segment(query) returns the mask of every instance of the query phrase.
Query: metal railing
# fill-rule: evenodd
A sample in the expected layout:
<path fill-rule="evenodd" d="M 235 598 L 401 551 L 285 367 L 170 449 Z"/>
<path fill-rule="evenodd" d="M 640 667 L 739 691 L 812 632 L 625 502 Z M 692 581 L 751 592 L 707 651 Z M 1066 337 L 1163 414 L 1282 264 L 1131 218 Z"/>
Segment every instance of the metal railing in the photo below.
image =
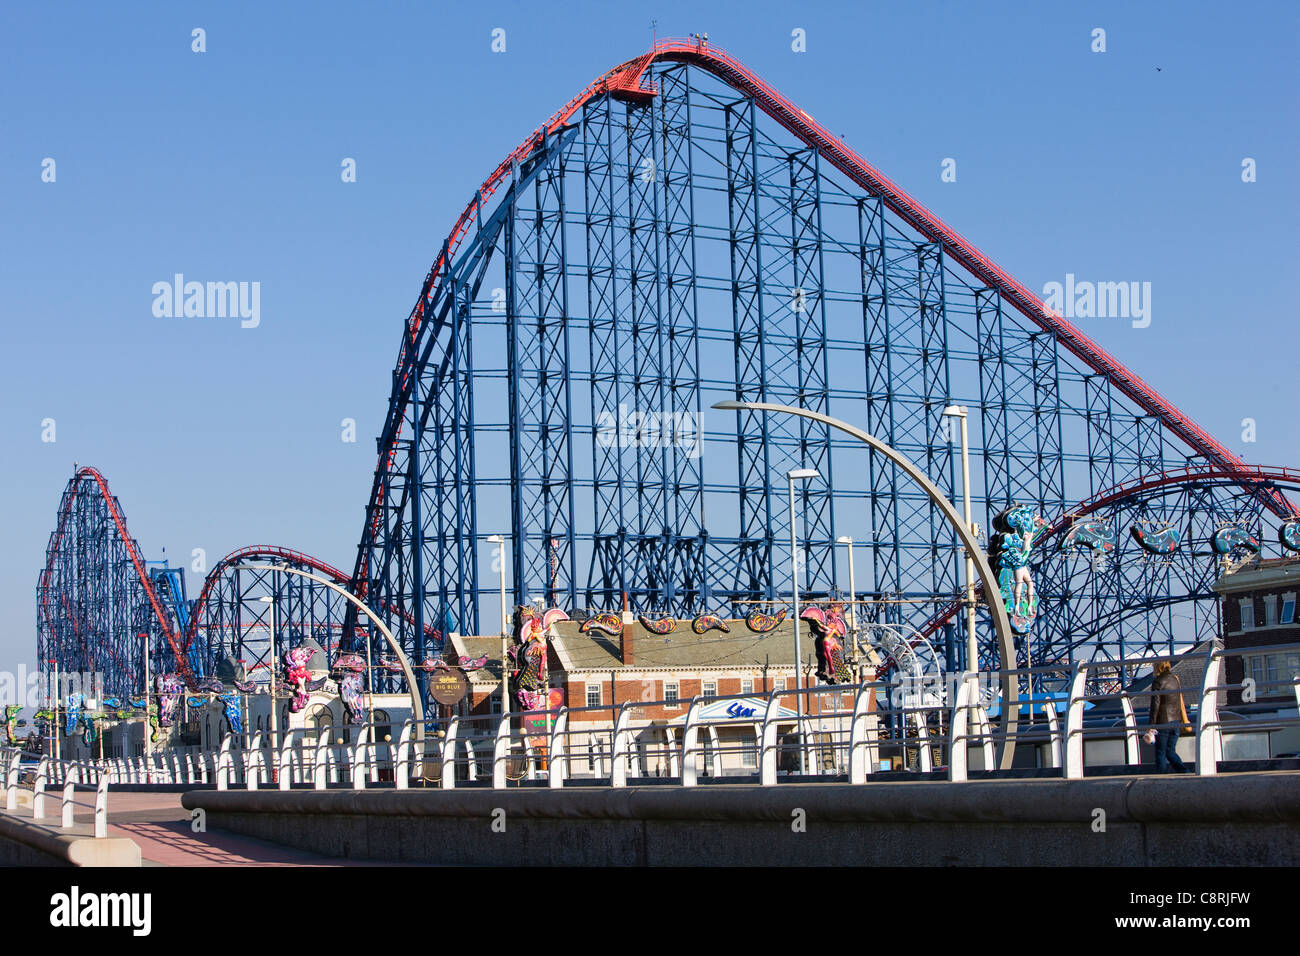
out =
<path fill-rule="evenodd" d="M 1072 780 L 1085 776 L 1085 741 L 1122 742 L 1124 766 L 1141 766 L 1144 732 L 1178 726 L 1140 722 L 1133 701 L 1180 692 L 1131 687 L 1132 677 L 1168 657 L 1141 657 L 950 676 L 945 694 L 921 692 L 884 681 L 671 700 L 632 700 L 612 705 L 451 717 L 421 735 L 412 720 L 278 731 L 224 736 L 219 748 L 80 762 L 113 783 L 215 784 L 217 789 L 414 787 L 612 786 L 664 783 L 693 787 L 728 779 L 774 786 L 782 779 L 830 778 L 861 786 L 887 768 L 939 774 L 956 783 L 969 780 L 973 771 L 996 768 L 995 750 L 1005 743 L 1001 711 L 990 716 L 991 705 L 1020 708 L 1013 740 L 1037 751 L 1036 768 Z M 1300 728 L 1300 674 L 1286 681 L 1226 683 L 1225 662 L 1254 654 L 1300 652 L 1300 644 L 1187 653 L 1176 661 L 1201 663 L 1201 685 L 1183 687 L 1195 732 L 1196 770 L 1202 777 L 1219 773 L 1225 736 Z M 1017 702 L 995 700 L 1006 673 L 1014 673 L 1027 690 Z M 1218 699 L 1229 692 L 1249 692 L 1253 702 L 1224 711 Z M 1294 715 L 1279 711 L 1278 693 L 1297 703 Z M 1087 713 L 1100 707 L 1105 720 Z"/>
<path fill-rule="evenodd" d="M 65 830 L 76 826 L 76 791 L 93 789 L 95 796 L 92 808 L 93 834 L 95 838 L 107 837 L 107 799 L 110 776 L 102 761 L 57 759 L 48 756 L 28 754 L 18 748 L 2 747 L 0 757 L 5 773 L 5 810 L 13 814 L 20 811 L 20 792 L 30 788 L 31 820 L 38 822 L 50 819 L 47 814 L 51 804 L 46 788 L 61 786 L 59 826 Z"/>

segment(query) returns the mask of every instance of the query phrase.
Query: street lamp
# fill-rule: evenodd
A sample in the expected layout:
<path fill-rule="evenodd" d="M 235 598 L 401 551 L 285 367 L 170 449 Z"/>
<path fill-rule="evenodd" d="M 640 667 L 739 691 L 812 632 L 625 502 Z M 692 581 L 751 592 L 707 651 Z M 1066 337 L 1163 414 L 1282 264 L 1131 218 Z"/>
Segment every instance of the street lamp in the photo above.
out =
<path fill-rule="evenodd" d="M 997 576 L 975 538 L 969 525 L 964 524 L 955 507 L 942 492 L 917 466 L 888 444 L 851 424 L 811 410 L 773 403 L 727 400 L 713 404 L 714 409 L 765 411 L 788 414 L 817 421 L 849 435 L 872 448 L 896 466 L 923 490 L 949 523 L 975 560 L 976 570 L 987 594 L 996 593 L 999 588 Z M 1002 664 L 1001 676 L 1002 700 L 1012 702 L 1018 700 L 1018 677 L 1012 669 L 1016 660 L 1014 636 L 1005 606 L 1000 601 L 989 601 L 988 605 Z M 1005 715 L 1000 735 L 1003 745 L 1000 761 L 1002 770 L 1010 768 L 1014 759 L 1016 730 L 1020 707 L 1010 705 L 1005 708 Z"/>
<path fill-rule="evenodd" d="M 972 520 L 967 418 L 969 409 L 961 405 L 948 405 L 941 413 L 946 417 L 955 418 L 960 421 L 960 435 L 963 478 L 964 520 L 973 537 L 977 533 Z M 968 547 L 965 558 L 965 599 L 967 623 L 967 671 L 979 671 L 978 649 L 976 635 L 976 622 L 974 578 L 974 563 Z"/>
<path fill-rule="evenodd" d="M 860 650 L 856 622 L 856 596 L 854 572 L 854 563 L 853 540 L 851 536 L 845 535 L 837 538 L 837 543 L 841 543 L 846 545 L 848 556 L 850 598 L 848 611 L 849 615 L 849 625 L 853 636 L 854 654 L 855 662 Z"/>
<path fill-rule="evenodd" d="M 275 689 L 277 656 L 276 651 L 275 610 L 275 596 L 263 596 L 256 599 L 261 603 L 267 604 L 269 608 L 270 646 L 270 673 L 269 686 L 271 713 L 271 745 L 274 751 L 276 747 L 276 739 L 278 728 L 278 720 Z"/>
<path fill-rule="evenodd" d="M 500 550 L 499 561 L 499 570 L 501 613 L 501 703 L 503 715 L 509 712 L 507 682 L 508 628 L 505 569 L 506 563 L 506 545 L 504 535 L 490 535 L 486 540 L 491 543 L 498 545 Z"/>
<path fill-rule="evenodd" d="M 792 583 L 794 640 L 795 662 L 795 702 L 799 744 L 800 773 L 804 772 L 805 766 L 803 746 L 802 707 L 802 698 L 799 692 L 802 688 L 802 663 L 800 637 L 798 556 L 794 504 L 794 485 L 796 480 L 807 480 L 821 477 L 816 469 L 806 468 L 788 471 L 790 536 Z"/>

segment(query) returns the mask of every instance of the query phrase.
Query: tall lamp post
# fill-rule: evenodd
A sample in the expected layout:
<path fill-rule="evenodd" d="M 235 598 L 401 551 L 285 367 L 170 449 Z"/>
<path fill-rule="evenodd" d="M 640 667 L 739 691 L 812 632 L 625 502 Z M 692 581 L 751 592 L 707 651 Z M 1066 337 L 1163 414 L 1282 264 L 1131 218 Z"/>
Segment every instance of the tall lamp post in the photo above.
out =
<path fill-rule="evenodd" d="M 965 405 L 949 405 L 943 410 L 942 415 L 960 420 L 960 436 L 963 483 L 964 522 L 973 537 L 976 533 L 972 518 L 970 475 L 967 420 L 969 411 Z M 979 669 L 978 649 L 976 635 L 976 611 L 974 577 L 974 564 L 970 550 L 965 548 L 965 598 L 967 629 L 967 670 L 976 673 Z"/>
<path fill-rule="evenodd" d="M 856 622 L 856 594 L 854 572 L 854 563 L 853 540 L 851 536 L 844 535 L 837 538 L 837 543 L 845 544 L 848 556 L 850 598 L 849 603 L 849 624 L 853 637 L 854 658 L 856 662 L 860 650 Z"/>
<path fill-rule="evenodd" d="M 503 715 L 509 712 L 507 682 L 508 628 L 508 620 L 506 598 L 506 580 L 505 576 L 506 558 L 506 544 L 504 535 L 490 535 L 486 540 L 491 543 L 496 544 L 499 548 L 499 572 L 501 611 L 501 705 Z"/>
<path fill-rule="evenodd" d="M 799 567 L 794 504 L 794 482 L 818 478 L 820 473 L 815 469 L 805 468 L 792 470 L 787 473 L 788 482 L 793 613 L 795 664 L 795 701 L 799 746 L 799 761 L 801 774 L 805 769 L 802 717 L 802 698 L 799 692 L 802 688 L 802 662 L 800 636 L 799 581 Z"/>
<path fill-rule="evenodd" d="M 258 602 L 269 605 L 270 647 L 270 670 L 269 687 L 271 714 L 270 718 L 272 750 L 276 750 L 276 740 L 278 729 L 278 719 L 275 690 L 277 657 L 275 619 L 275 599 L 273 595 L 258 597 Z"/>
<path fill-rule="evenodd" d="M 888 444 L 851 424 L 811 410 L 773 403 L 729 400 L 714 403 L 714 409 L 766 411 L 789 414 L 819 422 L 845 433 L 874 449 L 899 468 L 916 484 L 920 486 L 954 529 L 969 555 L 974 557 L 977 571 L 987 594 L 996 594 L 999 590 L 997 576 L 973 535 L 969 524 L 964 524 L 955 507 L 940 490 L 917 466 Z M 1006 703 L 1000 737 L 1003 741 L 1000 763 L 1002 769 L 1010 768 L 1014 759 L 1016 734 L 1019 715 L 1018 678 L 1013 670 L 1016 659 L 1014 636 L 1006 609 L 1000 601 L 991 600 L 988 604 L 1002 662 L 1001 679 L 1002 697 Z"/>

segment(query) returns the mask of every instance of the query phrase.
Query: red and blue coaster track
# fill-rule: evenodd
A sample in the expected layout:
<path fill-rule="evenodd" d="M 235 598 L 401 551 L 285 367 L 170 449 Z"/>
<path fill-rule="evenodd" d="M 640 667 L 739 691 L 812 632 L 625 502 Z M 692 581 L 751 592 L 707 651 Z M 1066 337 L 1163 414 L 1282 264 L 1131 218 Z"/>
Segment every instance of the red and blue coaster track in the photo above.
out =
<path fill-rule="evenodd" d="M 444 241 L 405 321 L 356 560 L 351 575 L 285 548 L 244 548 L 222 560 L 205 582 L 187 625 L 172 588 L 155 587 L 101 475 L 83 468 L 68 486 L 37 593 L 41 652 L 70 667 L 104 663 L 130 674 L 134 636 L 146 630 L 187 680 L 222 654 L 266 659 L 248 635 L 270 630 L 249 595 L 269 590 L 291 641 L 322 634 L 326 643 L 355 640 L 356 615 L 321 592 L 291 593 L 249 564 L 287 562 L 343 584 L 380 612 L 416 660 L 438 650 L 437 626 L 481 633 L 480 603 L 495 596 L 496 581 L 480 582 L 481 514 L 512 535 L 511 600 L 669 615 L 730 612 L 781 599 L 781 549 L 790 536 L 780 472 L 798 466 L 821 472 L 799 491 L 808 594 L 842 593 L 835 540 L 849 532 L 871 552 L 856 598 L 880 598 L 891 623 L 950 633 L 961 581 L 957 543 L 932 510 L 875 457 L 851 467 L 852 451 L 817 427 L 752 413 L 706 417 L 717 397 L 785 402 L 858 421 L 913 459 L 951 496 L 958 491 L 952 444 L 941 430 L 944 405 L 971 406 L 981 505 L 991 516 L 1015 500 L 1049 517 L 1110 512 L 1122 520 L 1259 523 L 1295 515 L 1279 472 L 1257 472 L 808 114 L 724 51 L 694 38 L 669 40 L 597 77 L 508 155 L 478 188 Z M 1023 653 L 1038 662 L 1204 639 L 1210 628 L 1204 613 L 1181 632 L 1164 610 L 1178 600 L 1204 603 L 1212 564 L 1188 547 L 1166 573 L 1145 564 L 1078 587 L 1080 570 L 1062 558 L 1038 568 L 1046 609 Z M 604 447 L 597 440 L 601 415 L 625 406 L 678 419 L 695 415 L 706 459 L 661 447 Z M 1167 480 L 1190 458 L 1198 460 L 1184 481 Z M 1142 632 L 1127 637 L 1132 615 L 1146 616 Z M 504 393 L 499 410 L 483 400 L 487 390 Z M 476 392 L 481 375 L 505 385 Z"/>

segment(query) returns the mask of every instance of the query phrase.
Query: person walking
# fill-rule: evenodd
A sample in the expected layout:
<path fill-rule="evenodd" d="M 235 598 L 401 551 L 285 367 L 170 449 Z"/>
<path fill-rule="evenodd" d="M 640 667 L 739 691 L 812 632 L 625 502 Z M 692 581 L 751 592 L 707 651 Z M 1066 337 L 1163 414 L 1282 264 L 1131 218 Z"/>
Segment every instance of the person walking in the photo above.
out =
<path fill-rule="evenodd" d="M 1157 773 L 1173 772 L 1184 773 L 1189 770 L 1176 753 L 1176 747 L 1182 728 L 1189 724 L 1179 678 L 1174 674 L 1168 661 L 1160 661 L 1155 665 L 1149 719 L 1152 729 L 1148 730 L 1145 738 L 1148 744 L 1154 743 L 1156 768 Z M 1172 725 L 1160 728 L 1156 730 L 1154 725 Z"/>

